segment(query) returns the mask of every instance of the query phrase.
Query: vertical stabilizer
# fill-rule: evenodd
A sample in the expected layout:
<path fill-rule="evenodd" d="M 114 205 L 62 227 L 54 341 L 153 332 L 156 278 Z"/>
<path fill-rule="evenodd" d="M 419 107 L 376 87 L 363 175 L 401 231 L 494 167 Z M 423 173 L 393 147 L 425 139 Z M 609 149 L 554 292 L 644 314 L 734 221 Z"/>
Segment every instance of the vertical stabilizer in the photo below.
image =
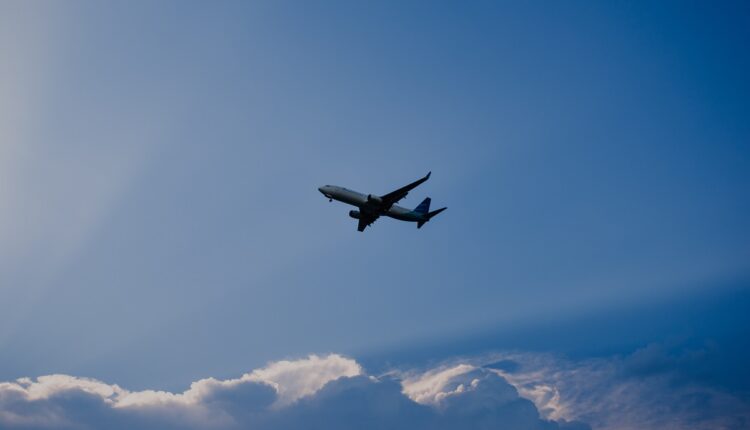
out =
<path fill-rule="evenodd" d="M 422 214 L 427 214 L 429 211 L 430 204 L 431 202 L 431 198 L 427 196 L 413 211 Z"/>

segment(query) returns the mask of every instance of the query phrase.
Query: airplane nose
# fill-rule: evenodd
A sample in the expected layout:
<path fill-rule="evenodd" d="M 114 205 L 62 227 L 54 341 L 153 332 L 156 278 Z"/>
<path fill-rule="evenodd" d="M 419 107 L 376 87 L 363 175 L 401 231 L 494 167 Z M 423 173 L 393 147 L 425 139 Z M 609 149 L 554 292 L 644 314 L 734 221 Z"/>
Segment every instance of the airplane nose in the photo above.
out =
<path fill-rule="evenodd" d="M 317 189 L 324 195 L 324 196 L 330 200 L 332 200 L 331 194 L 328 191 L 329 187 L 327 186 L 322 186 Z"/>

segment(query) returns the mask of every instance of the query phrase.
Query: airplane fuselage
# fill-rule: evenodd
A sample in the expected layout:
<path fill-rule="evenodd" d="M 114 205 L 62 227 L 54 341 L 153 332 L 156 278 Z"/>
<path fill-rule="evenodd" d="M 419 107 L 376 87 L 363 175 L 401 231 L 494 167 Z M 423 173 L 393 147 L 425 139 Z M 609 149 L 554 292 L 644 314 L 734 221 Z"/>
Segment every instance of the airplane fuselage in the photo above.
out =
<path fill-rule="evenodd" d="M 358 207 L 362 213 L 374 213 L 378 215 L 385 216 L 404 221 L 418 222 L 426 220 L 425 214 L 414 211 L 394 204 L 384 211 L 379 208 L 378 197 L 365 194 L 342 187 L 331 185 L 326 185 L 318 189 L 325 197 Z"/>

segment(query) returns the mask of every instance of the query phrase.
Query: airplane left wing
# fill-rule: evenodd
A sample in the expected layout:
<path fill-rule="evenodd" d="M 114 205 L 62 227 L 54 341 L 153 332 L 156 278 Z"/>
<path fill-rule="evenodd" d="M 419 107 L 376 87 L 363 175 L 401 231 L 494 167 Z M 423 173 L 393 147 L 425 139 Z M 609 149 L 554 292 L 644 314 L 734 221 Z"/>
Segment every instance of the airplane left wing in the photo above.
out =
<path fill-rule="evenodd" d="M 429 172 L 426 176 L 412 183 L 392 192 L 385 195 L 381 196 L 383 203 L 384 208 L 389 208 L 407 195 L 409 191 L 415 188 L 421 184 L 429 179 L 431 172 Z"/>
<path fill-rule="evenodd" d="M 372 214 L 374 215 L 364 214 L 365 213 L 361 214 L 358 223 L 358 231 L 362 232 L 363 231 L 364 231 L 366 227 L 372 224 L 379 217 L 380 216 Z"/>

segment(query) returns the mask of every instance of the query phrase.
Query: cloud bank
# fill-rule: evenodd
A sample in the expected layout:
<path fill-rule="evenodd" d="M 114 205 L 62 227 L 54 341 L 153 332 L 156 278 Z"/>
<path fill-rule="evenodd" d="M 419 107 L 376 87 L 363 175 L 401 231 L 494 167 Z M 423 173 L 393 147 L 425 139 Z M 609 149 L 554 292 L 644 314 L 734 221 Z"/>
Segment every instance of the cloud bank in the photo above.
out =
<path fill-rule="evenodd" d="M 357 361 L 335 354 L 274 362 L 234 379 L 207 378 L 192 383 L 186 391 L 179 393 L 152 390 L 136 391 L 92 379 L 63 375 L 49 375 L 0 383 L 0 429 L 291 429 L 547 429 L 750 429 L 750 402 L 747 393 L 717 380 L 711 347 L 690 347 L 652 343 L 631 353 L 575 360 L 548 353 L 508 352 L 458 359 L 427 369 L 393 369 L 381 375 L 369 375 Z"/>
<path fill-rule="evenodd" d="M 515 388 L 494 370 L 463 364 L 416 372 L 400 377 L 393 373 L 379 377 L 367 375 L 357 361 L 335 354 L 324 356 L 311 355 L 305 359 L 275 362 L 234 379 L 222 380 L 207 378 L 192 383 L 189 389 L 181 393 L 148 390 L 132 391 L 96 380 L 65 375 L 51 375 L 0 383 L 0 428 L 5 429 L 237 429 L 242 428 L 265 429 L 377 429 L 479 429 L 492 428 L 515 429 L 588 429 L 587 425 L 541 418 L 533 403 L 519 396 Z"/>

